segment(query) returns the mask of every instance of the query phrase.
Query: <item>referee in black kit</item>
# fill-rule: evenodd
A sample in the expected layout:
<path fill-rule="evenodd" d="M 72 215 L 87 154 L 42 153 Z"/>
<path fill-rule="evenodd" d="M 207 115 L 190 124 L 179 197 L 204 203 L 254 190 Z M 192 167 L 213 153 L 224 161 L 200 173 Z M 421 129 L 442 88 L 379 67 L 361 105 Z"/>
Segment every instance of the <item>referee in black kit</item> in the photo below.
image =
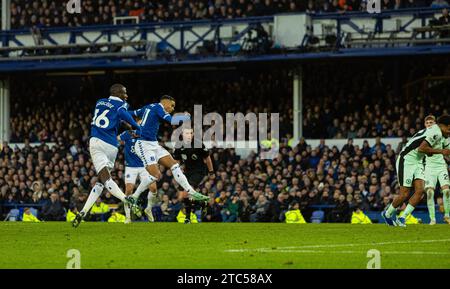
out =
<path fill-rule="evenodd" d="M 182 144 L 175 149 L 173 155 L 174 159 L 180 161 L 180 163 L 184 164 L 184 172 L 191 186 L 197 191 L 199 191 L 199 186 L 205 178 L 207 174 L 210 176 L 215 176 L 212 161 L 208 150 L 203 143 L 201 148 L 194 148 L 193 133 L 193 128 L 183 128 L 182 133 Z M 186 217 L 184 222 L 185 224 L 190 223 L 190 216 L 192 211 L 196 205 L 200 205 L 203 209 L 202 203 L 190 200 L 186 194 L 184 197 L 183 201 L 186 211 Z"/>

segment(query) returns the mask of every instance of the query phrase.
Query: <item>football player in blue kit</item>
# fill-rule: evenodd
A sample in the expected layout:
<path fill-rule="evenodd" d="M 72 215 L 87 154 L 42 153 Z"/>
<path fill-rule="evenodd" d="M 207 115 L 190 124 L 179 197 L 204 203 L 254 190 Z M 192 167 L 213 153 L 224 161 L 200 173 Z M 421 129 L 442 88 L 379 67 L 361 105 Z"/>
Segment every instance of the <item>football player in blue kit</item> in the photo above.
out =
<path fill-rule="evenodd" d="M 126 131 L 118 136 L 119 141 L 124 145 L 125 167 L 125 193 L 127 196 L 131 195 L 135 200 L 139 199 L 140 195 L 134 194 L 132 195 L 136 182 L 137 178 L 139 178 L 140 182 L 148 182 L 149 174 L 145 168 L 143 162 L 135 152 L 135 144 L 137 139 L 132 131 Z M 148 218 L 148 222 L 154 222 L 154 218 L 152 213 L 153 201 L 156 196 L 157 190 L 156 182 L 152 182 L 149 187 L 149 192 L 147 198 L 147 206 L 144 211 Z M 131 223 L 131 213 L 129 208 L 125 206 L 125 211 L 126 219 L 125 223 Z"/>
<path fill-rule="evenodd" d="M 119 127 L 122 121 L 126 122 L 136 130 L 136 135 L 140 135 L 141 128 L 127 110 L 129 105 L 125 102 L 128 98 L 126 87 L 121 84 L 113 84 L 110 89 L 110 97 L 99 99 L 96 103 L 93 119 L 91 125 L 91 136 L 89 142 L 89 148 L 92 161 L 98 176 L 99 181 L 94 185 L 82 210 L 76 216 L 72 222 L 73 227 L 78 226 L 105 189 L 131 209 L 136 215 L 140 215 L 140 211 L 134 199 L 125 195 L 119 187 L 112 179 L 109 171 L 113 169 L 119 145 L 117 137 Z"/>
<path fill-rule="evenodd" d="M 141 119 L 142 132 L 135 145 L 135 151 L 141 159 L 150 176 L 147 180 L 141 182 L 136 190 L 135 194 L 139 194 L 147 188 L 152 183 L 160 179 L 161 173 L 157 165 L 159 164 L 171 170 L 175 180 L 188 194 L 191 199 L 197 201 L 206 201 L 210 198 L 195 191 L 189 183 L 180 166 L 173 158 L 167 150 L 160 146 L 157 139 L 160 123 L 164 121 L 177 126 L 181 121 L 186 121 L 190 120 L 190 115 L 176 116 L 172 117 L 171 114 L 174 110 L 175 104 L 174 98 L 167 95 L 161 96 L 160 103 L 152 103 L 132 112 L 133 114 Z"/>

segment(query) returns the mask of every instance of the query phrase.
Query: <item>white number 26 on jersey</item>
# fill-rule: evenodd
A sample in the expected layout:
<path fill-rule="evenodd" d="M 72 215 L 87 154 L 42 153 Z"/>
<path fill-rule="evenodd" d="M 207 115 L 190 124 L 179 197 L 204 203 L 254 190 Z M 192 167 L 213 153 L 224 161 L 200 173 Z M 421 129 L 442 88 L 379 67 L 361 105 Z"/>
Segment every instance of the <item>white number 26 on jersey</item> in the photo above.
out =
<path fill-rule="evenodd" d="M 91 124 L 96 126 L 100 128 L 104 128 L 108 127 L 110 122 L 106 115 L 109 111 L 110 110 L 105 110 L 99 115 L 98 116 L 99 110 L 100 109 L 96 109 L 95 112 L 95 116 L 94 114 L 93 120 Z"/>

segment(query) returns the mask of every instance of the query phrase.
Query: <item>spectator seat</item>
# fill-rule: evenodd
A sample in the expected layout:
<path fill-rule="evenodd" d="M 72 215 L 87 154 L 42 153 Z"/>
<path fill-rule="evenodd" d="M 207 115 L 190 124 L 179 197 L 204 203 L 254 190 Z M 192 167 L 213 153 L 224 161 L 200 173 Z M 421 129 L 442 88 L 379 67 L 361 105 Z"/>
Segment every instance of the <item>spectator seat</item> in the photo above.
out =
<path fill-rule="evenodd" d="M 17 209 L 11 209 L 6 218 L 6 220 L 11 221 L 19 221 L 20 219 L 20 211 Z"/>
<path fill-rule="evenodd" d="M 324 219 L 324 211 L 320 210 L 317 210 L 312 213 L 311 219 L 311 223 L 322 223 Z"/>

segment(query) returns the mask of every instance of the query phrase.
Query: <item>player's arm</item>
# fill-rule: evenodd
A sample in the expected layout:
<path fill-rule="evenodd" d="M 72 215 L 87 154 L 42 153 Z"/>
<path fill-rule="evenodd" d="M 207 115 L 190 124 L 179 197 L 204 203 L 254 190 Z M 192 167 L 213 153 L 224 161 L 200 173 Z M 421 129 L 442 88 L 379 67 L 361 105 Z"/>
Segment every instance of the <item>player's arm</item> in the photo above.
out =
<path fill-rule="evenodd" d="M 121 121 L 121 125 L 126 129 L 124 130 L 133 130 L 132 126 L 128 123 L 124 121 Z"/>
<path fill-rule="evenodd" d="M 141 108 L 136 110 L 130 110 L 129 112 L 132 116 L 137 117 L 140 119 L 144 118 L 143 117 L 143 115 L 145 111 L 146 106 L 145 108 L 145 106 Z"/>
<path fill-rule="evenodd" d="M 439 141 L 440 143 L 442 136 L 439 127 L 435 125 L 425 131 L 425 138 L 422 142 L 418 149 L 418 152 L 423 153 L 428 155 L 441 154 L 445 156 L 450 154 L 450 150 L 448 149 L 433 149 L 433 146 Z"/>
<path fill-rule="evenodd" d="M 190 119 L 190 115 L 189 114 L 185 114 L 181 115 L 179 114 L 172 116 L 168 113 L 165 112 L 163 108 L 159 106 L 158 108 L 157 106 L 156 112 L 159 118 L 173 125 L 179 125 L 181 121 L 182 122 L 191 120 Z"/>
<path fill-rule="evenodd" d="M 136 136 L 134 131 L 127 130 L 127 131 L 122 132 L 121 134 L 117 136 L 118 141 L 122 143 L 126 142 L 126 141 L 130 140 Z"/>
<path fill-rule="evenodd" d="M 134 119 L 132 115 L 128 112 L 125 106 L 121 106 L 118 110 L 119 118 L 124 121 L 131 125 L 133 128 L 139 131 L 142 129 L 140 127 Z"/>
<path fill-rule="evenodd" d="M 203 154 L 202 156 L 206 165 L 208 170 L 208 174 L 211 176 L 215 175 L 214 174 L 214 169 L 211 157 L 209 153 L 209 150 L 204 146 L 206 145 L 202 144 L 202 150 Z"/>
<path fill-rule="evenodd" d="M 450 149 L 433 149 L 430 144 L 427 140 L 424 140 L 419 147 L 418 150 L 421 153 L 428 154 L 426 155 L 442 154 L 445 156 L 449 156 L 450 154 Z"/>
<path fill-rule="evenodd" d="M 450 149 L 450 140 L 448 137 L 444 142 L 443 149 Z M 448 163 L 450 163 L 450 156 L 446 155 L 444 155 L 444 160 Z"/>
<path fill-rule="evenodd" d="M 203 160 L 205 160 L 206 166 L 207 166 L 209 175 L 213 175 L 214 174 L 214 170 L 212 160 L 210 156 L 208 156 Z"/>

